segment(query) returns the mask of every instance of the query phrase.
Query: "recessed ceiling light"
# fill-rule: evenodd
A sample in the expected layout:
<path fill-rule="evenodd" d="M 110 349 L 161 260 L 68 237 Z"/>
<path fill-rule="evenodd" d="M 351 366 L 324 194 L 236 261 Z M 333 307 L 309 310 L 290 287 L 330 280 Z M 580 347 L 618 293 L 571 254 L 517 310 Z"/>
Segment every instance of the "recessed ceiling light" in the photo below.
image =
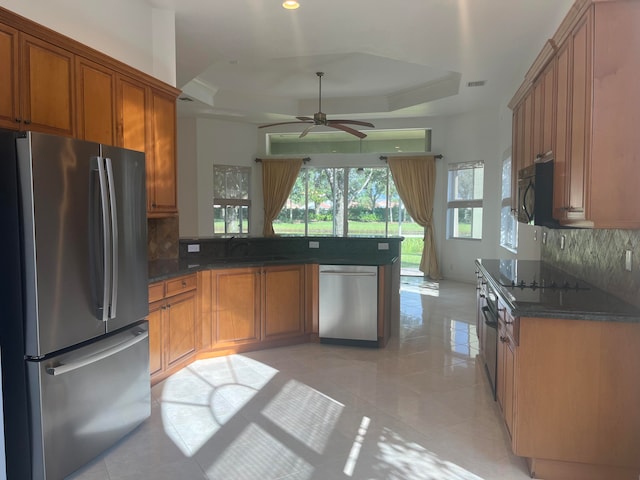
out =
<path fill-rule="evenodd" d="M 300 4 L 295 0 L 287 0 L 283 2 L 282 6 L 286 9 L 292 10 L 296 9 L 300 7 Z"/>

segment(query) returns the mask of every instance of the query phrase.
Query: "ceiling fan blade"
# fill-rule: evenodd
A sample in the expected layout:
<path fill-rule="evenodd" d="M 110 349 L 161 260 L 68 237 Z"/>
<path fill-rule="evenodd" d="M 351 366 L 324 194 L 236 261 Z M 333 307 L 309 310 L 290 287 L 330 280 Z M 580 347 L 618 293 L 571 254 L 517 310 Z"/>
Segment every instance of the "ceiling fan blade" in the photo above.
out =
<path fill-rule="evenodd" d="M 346 132 L 356 136 L 362 139 L 368 136 L 364 133 L 351 128 L 341 124 L 328 124 L 329 127 L 339 129 Z"/>
<path fill-rule="evenodd" d="M 350 124 L 364 126 L 375 128 L 373 124 L 368 122 L 352 120 L 339 120 L 331 119 L 333 120 L 328 120 L 328 124 L 330 125 L 335 123 L 338 124 Z"/>
<path fill-rule="evenodd" d="M 299 138 L 303 138 L 304 137 L 308 134 L 310 130 L 314 128 L 316 126 L 315 124 L 308 127 L 300 134 Z"/>
<path fill-rule="evenodd" d="M 298 120 L 305 121 L 313 121 L 313 118 L 306 116 L 298 116 L 296 117 Z"/>
<path fill-rule="evenodd" d="M 311 121 L 292 121 L 288 122 L 282 122 L 269 124 L 263 125 L 258 126 L 258 128 L 263 128 L 280 125 L 292 124 L 309 123 L 314 123 Z"/>

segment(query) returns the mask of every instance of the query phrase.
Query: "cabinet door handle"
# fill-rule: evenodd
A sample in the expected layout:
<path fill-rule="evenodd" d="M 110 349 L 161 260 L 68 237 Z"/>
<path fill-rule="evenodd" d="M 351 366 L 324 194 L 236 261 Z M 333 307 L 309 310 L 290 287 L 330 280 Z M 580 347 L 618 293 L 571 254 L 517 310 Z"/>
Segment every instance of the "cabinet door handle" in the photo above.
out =
<path fill-rule="evenodd" d="M 31 124 L 31 121 L 30 120 L 26 120 L 23 122 L 27 125 Z"/>
<path fill-rule="evenodd" d="M 15 122 L 17 123 L 21 123 L 22 121 L 22 119 L 18 117 L 19 118 L 15 118 Z"/>
<path fill-rule="evenodd" d="M 187 285 L 186 281 L 183 280 L 181 284 L 182 284 L 182 287 L 186 287 Z"/>

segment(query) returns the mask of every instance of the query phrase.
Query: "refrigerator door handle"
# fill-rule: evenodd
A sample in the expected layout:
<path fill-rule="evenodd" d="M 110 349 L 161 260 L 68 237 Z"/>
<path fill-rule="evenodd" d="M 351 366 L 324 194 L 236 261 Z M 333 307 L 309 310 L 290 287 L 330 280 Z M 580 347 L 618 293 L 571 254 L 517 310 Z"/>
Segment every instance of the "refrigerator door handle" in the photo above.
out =
<path fill-rule="evenodd" d="M 112 251 L 110 246 L 111 242 L 110 219 L 107 211 L 108 205 L 107 179 L 102 157 L 98 156 L 93 158 L 96 162 L 99 180 L 101 204 L 101 213 L 103 228 L 103 253 L 104 251 L 103 266 L 104 275 L 103 284 L 102 321 L 105 322 L 109 320 L 109 308 L 111 283 L 111 267 L 112 261 L 111 257 Z"/>
<path fill-rule="evenodd" d="M 109 204 L 111 227 L 111 282 L 110 286 L 111 292 L 111 301 L 108 318 L 115 318 L 116 314 L 118 283 L 118 235 L 117 214 L 116 195 L 113 176 L 112 162 L 110 158 L 105 157 L 106 169 L 109 192 Z"/>
<path fill-rule="evenodd" d="M 99 353 L 85 357 L 79 360 L 67 364 L 63 364 L 59 366 L 47 368 L 46 370 L 49 375 L 56 376 L 62 375 L 68 373 L 104 359 L 114 355 L 133 346 L 149 337 L 147 331 L 136 333 L 136 336 Z"/>

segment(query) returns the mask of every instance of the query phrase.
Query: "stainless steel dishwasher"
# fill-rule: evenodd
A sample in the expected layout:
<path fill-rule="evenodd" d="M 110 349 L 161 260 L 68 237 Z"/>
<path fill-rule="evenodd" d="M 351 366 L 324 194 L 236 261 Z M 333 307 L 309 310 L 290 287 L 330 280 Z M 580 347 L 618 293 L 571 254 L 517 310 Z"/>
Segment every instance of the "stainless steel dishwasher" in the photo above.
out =
<path fill-rule="evenodd" d="M 332 265 L 319 265 L 319 335 L 321 342 L 330 343 L 342 343 L 369 346 L 377 346 L 378 268 L 374 266 Z"/>

